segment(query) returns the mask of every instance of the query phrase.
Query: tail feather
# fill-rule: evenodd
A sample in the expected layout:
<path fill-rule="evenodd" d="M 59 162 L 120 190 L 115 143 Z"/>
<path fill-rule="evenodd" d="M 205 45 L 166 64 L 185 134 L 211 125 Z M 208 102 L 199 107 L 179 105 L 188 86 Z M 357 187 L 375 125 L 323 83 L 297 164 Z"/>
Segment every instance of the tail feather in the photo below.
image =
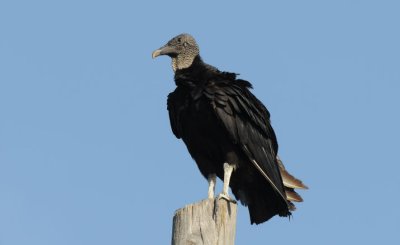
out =
<path fill-rule="evenodd" d="M 250 217 L 251 224 L 259 224 L 264 222 L 268 220 L 277 214 L 280 216 L 286 217 L 291 215 L 290 210 L 294 210 L 289 202 L 288 203 L 284 202 L 272 188 L 265 188 L 263 189 L 248 191 L 251 201 L 248 205 Z M 274 195 L 276 196 L 271 199 Z"/>
<path fill-rule="evenodd" d="M 291 188 L 286 188 L 285 186 L 285 191 L 288 202 L 289 201 L 302 202 L 303 200 L 301 196 Z"/>
<path fill-rule="evenodd" d="M 265 176 L 258 172 L 250 175 L 253 177 L 249 183 L 249 178 L 236 178 L 242 175 L 233 175 L 230 184 L 231 189 L 237 200 L 239 200 L 243 205 L 248 206 L 251 224 L 259 224 L 264 222 L 276 215 L 286 217 L 291 216 L 291 211 L 294 211 L 296 208 L 293 202 L 302 202 L 303 200 L 301 196 L 294 189 L 307 189 L 308 187 L 299 180 L 287 172 L 281 160 L 277 157 L 277 161 L 281 173 L 284 191 L 284 193 L 278 192 L 276 186 L 270 185 L 270 181 L 267 182 Z"/>
<path fill-rule="evenodd" d="M 301 180 L 297 179 L 286 171 L 285 169 L 281 170 L 281 174 L 284 186 L 295 189 L 308 189 L 308 187 L 304 184 L 303 184 Z"/>
<path fill-rule="evenodd" d="M 308 189 L 308 187 L 300 180 L 296 178 L 287 171 L 284 166 L 281 160 L 280 160 L 278 156 L 277 159 L 281 173 L 282 178 L 284 186 L 287 187 L 295 189 Z"/>
<path fill-rule="evenodd" d="M 277 155 L 277 161 L 279 165 L 280 170 L 285 191 L 287 201 L 289 202 L 289 207 L 291 211 L 295 210 L 296 208 L 294 204 L 291 202 L 302 202 L 303 200 L 301 196 L 294 190 L 297 189 L 308 189 L 308 187 L 300 180 L 296 178 L 287 171 L 284 166 L 282 162 Z"/>

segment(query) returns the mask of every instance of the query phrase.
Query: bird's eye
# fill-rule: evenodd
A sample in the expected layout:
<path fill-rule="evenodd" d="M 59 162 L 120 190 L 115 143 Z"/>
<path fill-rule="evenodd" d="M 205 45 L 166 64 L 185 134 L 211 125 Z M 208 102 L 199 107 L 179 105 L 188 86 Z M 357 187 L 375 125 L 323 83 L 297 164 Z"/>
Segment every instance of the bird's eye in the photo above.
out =
<path fill-rule="evenodd" d="M 179 38 L 177 39 L 178 43 L 181 43 L 181 38 Z"/>

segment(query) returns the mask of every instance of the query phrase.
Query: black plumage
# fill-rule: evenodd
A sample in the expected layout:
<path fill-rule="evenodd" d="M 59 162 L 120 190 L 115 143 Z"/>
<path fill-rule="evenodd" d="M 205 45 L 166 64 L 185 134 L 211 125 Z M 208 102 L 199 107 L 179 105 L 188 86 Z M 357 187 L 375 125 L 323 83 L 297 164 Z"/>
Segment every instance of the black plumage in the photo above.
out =
<path fill-rule="evenodd" d="M 270 115 L 266 107 L 249 91 L 252 87 L 249 82 L 238 78 L 235 73 L 223 72 L 203 62 L 199 54 L 198 47 L 193 37 L 187 34 L 181 34 L 153 53 L 153 58 L 162 55 L 169 55 L 172 59 L 172 64 L 175 74 L 176 90 L 169 94 L 167 103 L 172 131 L 176 137 L 182 139 L 203 176 L 210 180 L 210 176 L 217 176 L 228 184 L 236 198 L 249 209 L 251 223 L 258 224 L 268 220 L 275 215 L 288 216 L 294 208 L 292 201 L 302 201 L 300 196 L 293 189 L 307 187 L 287 172 L 277 155 L 278 147 L 276 136 L 270 122 Z M 227 198 L 227 188 L 223 189 L 222 197 Z"/>

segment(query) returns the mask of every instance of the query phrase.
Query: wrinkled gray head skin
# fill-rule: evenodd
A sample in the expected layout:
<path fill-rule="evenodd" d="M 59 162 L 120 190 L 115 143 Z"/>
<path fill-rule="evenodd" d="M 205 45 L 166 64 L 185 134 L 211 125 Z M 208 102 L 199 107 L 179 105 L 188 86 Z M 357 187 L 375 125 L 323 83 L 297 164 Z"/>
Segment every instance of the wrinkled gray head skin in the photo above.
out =
<path fill-rule="evenodd" d="M 172 59 L 172 67 L 174 72 L 179 69 L 189 68 L 193 62 L 194 58 L 199 54 L 199 48 L 195 40 L 191 35 L 185 33 L 177 36 L 173 38 L 165 45 L 159 49 L 155 50 L 152 54 L 152 57 L 155 58 L 161 55 L 169 55 Z"/>

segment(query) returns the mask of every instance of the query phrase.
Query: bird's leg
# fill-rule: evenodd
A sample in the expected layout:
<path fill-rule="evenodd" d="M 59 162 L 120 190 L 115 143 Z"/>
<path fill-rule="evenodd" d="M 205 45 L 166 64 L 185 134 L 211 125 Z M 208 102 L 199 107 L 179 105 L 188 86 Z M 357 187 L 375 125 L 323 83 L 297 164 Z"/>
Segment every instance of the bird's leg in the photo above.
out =
<path fill-rule="evenodd" d="M 209 188 L 208 189 L 208 197 L 209 199 L 213 199 L 214 197 L 215 188 L 216 182 L 216 174 L 209 174 L 208 177 Z"/>
<path fill-rule="evenodd" d="M 234 200 L 230 198 L 228 193 L 229 189 L 229 184 L 232 172 L 233 172 L 234 168 L 234 166 L 227 163 L 224 163 L 223 167 L 224 169 L 224 173 L 223 188 L 223 192 L 218 195 L 218 199 L 222 199 L 221 198 L 228 200 L 227 201 L 235 202 Z"/>

